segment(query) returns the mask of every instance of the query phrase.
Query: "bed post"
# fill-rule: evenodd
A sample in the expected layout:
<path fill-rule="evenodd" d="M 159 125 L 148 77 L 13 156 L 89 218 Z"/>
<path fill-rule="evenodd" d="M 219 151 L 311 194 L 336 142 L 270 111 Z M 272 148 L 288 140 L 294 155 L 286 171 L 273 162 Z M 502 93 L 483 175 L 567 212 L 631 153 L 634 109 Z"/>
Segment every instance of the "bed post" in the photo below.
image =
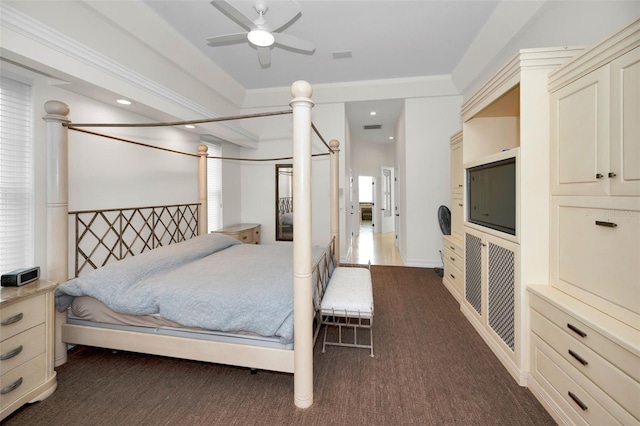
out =
<path fill-rule="evenodd" d="M 294 213 L 293 238 L 293 269 L 294 303 L 294 395 L 295 405 L 300 408 L 309 408 L 313 403 L 313 324 L 311 234 L 311 110 L 313 103 L 310 98 L 313 90 L 307 81 L 295 81 L 290 88 L 293 98 L 290 103 L 293 110 L 293 208 Z"/>
<path fill-rule="evenodd" d="M 44 107 L 47 114 L 43 118 L 46 123 L 47 183 L 46 234 L 46 267 L 43 274 L 44 278 L 62 283 L 68 280 L 68 131 L 65 125 L 69 123 L 68 116 L 70 110 L 67 105 L 59 101 L 50 100 L 45 103 Z M 55 328 L 55 358 L 54 365 L 58 366 L 67 362 L 67 353 L 66 346 L 61 339 L 61 325 L 66 322 L 66 312 L 62 313 L 56 311 Z"/>
<path fill-rule="evenodd" d="M 199 201 L 200 205 L 198 207 L 198 235 L 205 235 L 208 231 L 208 206 L 207 201 L 208 197 L 207 180 L 208 173 L 207 170 L 207 155 L 208 147 L 204 144 L 200 144 L 198 147 L 199 163 L 198 173 L 199 187 Z"/>
<path fill-rule="evenodd" d="M 336 261 L 340 263 L 340 248 L 339 225 L 339 151 L 340 142 L 334 139 L 329 142 L 331 150 L 330 159 L 331 157 L 330 166 L 330 217 L 331 239 L 335 239 L 334 244 L 334 250 Z"/>

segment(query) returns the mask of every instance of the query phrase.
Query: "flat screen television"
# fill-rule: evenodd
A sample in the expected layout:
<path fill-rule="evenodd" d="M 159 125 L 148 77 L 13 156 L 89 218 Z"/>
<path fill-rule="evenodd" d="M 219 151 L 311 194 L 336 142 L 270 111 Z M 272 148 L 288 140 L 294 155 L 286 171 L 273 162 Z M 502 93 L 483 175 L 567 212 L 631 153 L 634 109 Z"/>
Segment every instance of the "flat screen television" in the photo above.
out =
<path fill-rule="evenodd" d="M 505 159 L 478 165 L 467 169 L 467 221 L 482 226 L 516 236 L 516 157 L 510 157 Z"/>

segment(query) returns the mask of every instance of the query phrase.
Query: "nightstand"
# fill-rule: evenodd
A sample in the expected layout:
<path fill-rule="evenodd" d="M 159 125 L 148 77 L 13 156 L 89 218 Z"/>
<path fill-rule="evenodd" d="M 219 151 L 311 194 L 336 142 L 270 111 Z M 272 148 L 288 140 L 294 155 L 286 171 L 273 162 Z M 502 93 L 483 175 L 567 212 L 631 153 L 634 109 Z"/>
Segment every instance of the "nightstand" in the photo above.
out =
<path fill-rule="evenodd" d="M 25 404 L 42 400 L 51 395 L 57 387 L 56 374 L 54 370 L 54 320 L 55 316 L 54 293 L 57 283 L 46 280 L 39 280 L 21 287 L 1 287 L 0 298 L 0 421 Z"/>
<path fill-rule="evenodd" d="M 260 244 L 260 232 L 261 224 L 237 224 L 222 228 L 211 232 L 214 233 L 221 233 L 232 237 L 246 244 Z"/>

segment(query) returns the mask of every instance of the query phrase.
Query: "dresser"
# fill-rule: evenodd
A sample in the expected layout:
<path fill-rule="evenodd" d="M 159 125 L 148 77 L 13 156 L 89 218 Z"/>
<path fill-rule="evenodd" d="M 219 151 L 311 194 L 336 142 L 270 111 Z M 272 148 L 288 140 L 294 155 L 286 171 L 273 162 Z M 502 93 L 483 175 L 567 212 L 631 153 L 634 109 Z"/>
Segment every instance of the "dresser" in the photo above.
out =
<path fill-rule="evenodd" d="M 214 233 L 221 233 L 227 235 L 240 241 L 246 244 L 260 244 L 260 234 L 261 224 L 242 223 L 228 226 L 211 232 Z"/>
<path fill-rule="evenodd" d="M 57 283 L 45 280 L 38 281 L 19 287 L 2 287 L 0 295 L 0 421 L 26 403 L 40 401 L 51 395 L 57 387 L 56 374 L 54 368 L 54 293 Z"/>
<path fill-rule="evenodd" d="M 443 260 L 444 268 L 443 283 L 460 304 L 464 296 L 464 279 L 463 272 L 464 268 L 463 264 L 464 258 L 463 247 L 464 243 L 463 236 L 463 223 L 464 219 L 463 200 L 463 190 L 464 174 L 462 158 L 463 140 L 463 135 L 461 130 L 452 135 L 450 139 L 451 161 L 451 186 L 450 190 L 451 194 L 450 202 L 451 222 L 451 234 L 443 236 Z"/>

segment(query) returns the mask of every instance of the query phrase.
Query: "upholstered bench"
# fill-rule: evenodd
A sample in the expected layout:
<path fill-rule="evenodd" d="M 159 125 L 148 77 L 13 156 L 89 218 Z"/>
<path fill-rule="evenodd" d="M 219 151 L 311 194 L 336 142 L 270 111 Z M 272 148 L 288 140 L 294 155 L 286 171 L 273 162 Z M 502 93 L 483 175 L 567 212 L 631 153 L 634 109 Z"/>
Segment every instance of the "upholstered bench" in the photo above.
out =
<path fill-rule="evenodd" d="M 370 354 L 373 358 L 373 340 L 372 325 L 374 310 L 372 282 L 369 268 L 357 267 L 337 267 L 333 272 L 326 291 L 321 303 L 321 311 L 322 323 L 325 327 L 322 352 L 324 353 L 327 345 L 355 347 L 370 349 Z M 369 329 L 369 344 L 358 343 L 357 333 L 358 329 Z M 338 341 L 327 341 L 327 330 L 329 326 L 338 326 Z M 342 327 L 353 328 L 353 341 L 349 343 L 343 341 Z"/>

